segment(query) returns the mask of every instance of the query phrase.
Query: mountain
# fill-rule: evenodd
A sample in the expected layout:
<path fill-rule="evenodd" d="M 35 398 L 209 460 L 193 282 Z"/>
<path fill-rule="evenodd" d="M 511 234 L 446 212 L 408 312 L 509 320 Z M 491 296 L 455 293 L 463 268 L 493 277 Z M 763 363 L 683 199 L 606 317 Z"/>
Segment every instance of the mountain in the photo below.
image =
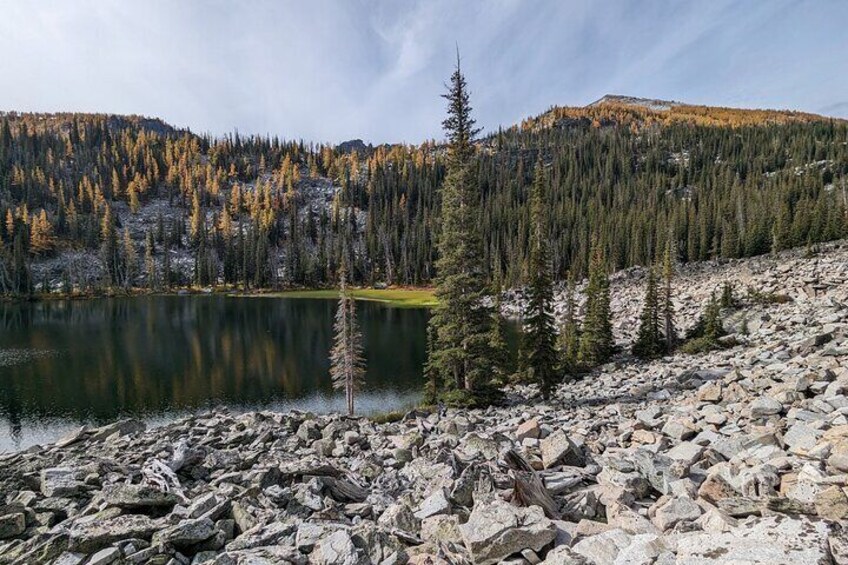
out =
<path fill-rule="evenodd" d="M 112 287 L 230 284 L 254 287 L 330 285 L 343 257 L 356 284 L 428 285 L 433 278 L 444 154 L 440 144 L 371 146 L 355 139 L 335 146 L 287 142 L 256 136 L 201 137 L 152 118 L 98 114 L 5 114 L 0 117 L 0 293 L 19 293 L 42 288 L 99 291 Z M 683 262 L 749 256 L 848 236 L 848 165 L 848 122 L 800 112 L 719 108 L 609 94 L 584 108 L 557 107 L 479 140 L 476 173 L 481 192 L 481 214 L 474 220 L 485 240 L 484 257 L 490 275 L 499 274 L 506 285 L 520 285 L 526 275 L 528 210 L 527 195 L 534 163 L 541 157 L 547 169 L 553 266 L 558 277 L 585 272 L 591 239 L 601 241 L 612 269 L 649 264 L 671 237 Z"/>
<path fill-rule="evenodd" d="M 541 114 L 523 121 L 521 127 L 530 129 L 549 127 L 567 127 L 581 121 L 587 121 L 597 126 L 651 127 L 681 122 L 696 125 L 740 127 L 773 124 L 806 123 L 835 121 L 844 122 L 845 120 L 809 113 L 786 110 L 748 109 L 693 105 L 681 102 L 608 94 L 584 107 L 562 107 L 556 106 Z"/>
<path fill-rule="evenodd" d="M 622 95 L 608 94 L 596 101 L 589 104 L 588 107 L 593 107 L 605 105 L 615 105 L 634 106 L 656 111 L 668 110 L 676 106 L 685 105 L 681 102 L 642 98 Z"/>

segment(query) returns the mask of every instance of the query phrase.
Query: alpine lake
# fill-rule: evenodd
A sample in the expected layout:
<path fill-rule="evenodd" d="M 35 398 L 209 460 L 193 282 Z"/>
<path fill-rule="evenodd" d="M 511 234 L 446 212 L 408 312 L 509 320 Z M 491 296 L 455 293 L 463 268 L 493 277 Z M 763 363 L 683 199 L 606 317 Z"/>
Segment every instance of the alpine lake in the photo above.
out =
<path fill-rule="evenodd" d="M 52 442 L 82 424 L 101 425 L 122 418 L 139 418 L 153 426 L 212 407 L 225 406 L 235 411 L 259 410 L 329 412 L 345 410 L 343 391 L 332 390 L 328 356 L 332 345 L 334 316 L 337 306 L 334 292 L 247 296 L 211 295 L 156 295 L 78 300 L 54 300 L 0 304 L 0 453 Z M 358 320 L 363 334 L 367 372 L 364 385 L 356 398 L 357 414 L 375 414 L 410 408 L 421 399 L 428 311 L 426 300 L 383 302 L 363 298 L 356 303 Z M 511 341 L 516 342 L 517 329 L 510 326 Z"/>

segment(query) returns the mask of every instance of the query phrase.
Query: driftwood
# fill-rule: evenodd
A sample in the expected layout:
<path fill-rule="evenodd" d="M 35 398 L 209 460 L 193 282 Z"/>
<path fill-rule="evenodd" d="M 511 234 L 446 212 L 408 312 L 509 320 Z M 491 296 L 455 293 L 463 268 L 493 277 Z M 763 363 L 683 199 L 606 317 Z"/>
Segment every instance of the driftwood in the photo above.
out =
<path fill-rule="evenodd" d="M 142 469 L 142 483 L 150 486 L 162 492 L 171 493 L 175 495 L 183 502 L 188 502 L 176 473 L 166 464 L 156 458 L 147 462 Z"/>
<path fill-rule="evenodd" d="M 327 489 L 333 499 L 342 502 L 363 502 L 366 498 L 368 494 L 368 490 L 350 481 L 344 479 L 340 479 L 328 476 L 320 476 L 319 479 Z"/>
<path fill-rule="evenodd" d="M 514 484 L 511 501 L 522 506 L 529 506 L 536 505 L 542 508 L 546 516 L 552 519 L 559 519 L 560 515 L 557 504 L 553 499 L 539 476 L 521 456 L 513 450 L 508 450 L 504 456 L 504 460 L 511 470 Z"/>

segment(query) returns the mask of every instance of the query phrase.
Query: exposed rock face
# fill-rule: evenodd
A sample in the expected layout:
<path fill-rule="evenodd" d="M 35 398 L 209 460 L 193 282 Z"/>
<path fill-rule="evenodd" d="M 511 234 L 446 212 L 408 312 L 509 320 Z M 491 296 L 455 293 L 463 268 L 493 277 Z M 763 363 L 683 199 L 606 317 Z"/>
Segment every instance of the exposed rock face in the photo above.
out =
<path fill-rule="evenodd" d="M 209 411 L 151 430 L 130 419 L 100 428 L 82 428 L 52 445 L 0 456 L 0 564 L 211 564 L 273 563 L 424 564 L 513 563 L 586 564 L 848 563 L 848 269 L 848 246 L 841 242 L 810 258 L 793 253 L 738 262 L 686 266 L 678 282 L 678 327 L 690 327 L 710 292 L 729 278 L 740 292 L 749 284 L 762 293 L 784 292 L 791 301 L 743 301 L 744 309 L 727 315 L 725 324 L 740 343 L 729 349 L 693 356 L 677 354 L 652 362 L 615 361 L 578 380 L 559 386 L 550 402 L 542 403 L 535 387 L 517 386 L 508 391 L 509 405 L 485 410 L 412 411 L 398 422 L 377 424 L 367 419 L 292 413 Z M 622 343 L 633 337 L 642 297 L 640 270 L 615 275 L 613 289 L 616 335 Z M 507 465 L 509 451 L 523 457 L 553 501 L 547 516 L 540 506 L 512 504 L 516 474 Z"/>

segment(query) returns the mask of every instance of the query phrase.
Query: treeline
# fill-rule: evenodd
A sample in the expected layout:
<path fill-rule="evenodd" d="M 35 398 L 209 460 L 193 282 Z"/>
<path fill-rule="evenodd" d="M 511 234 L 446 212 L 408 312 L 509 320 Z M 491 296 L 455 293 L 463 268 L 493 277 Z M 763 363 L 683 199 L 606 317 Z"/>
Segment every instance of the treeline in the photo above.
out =
<path fill-rule="evenodd" d="M 348 152 L 335 147 L 252 136 L 203 137 L 169 128 L 159 121 L 94 115 L 0 115 L 0 292 L 27 293 L 41 281 L 33 281 L 31 263 L 71 250 L 96 252 L 103 269 L 102 286 L 151 286 L 228 283 L 252 287 L 332 285 L 344 260 L 351 283 L 428 284 L 435 280 L 442 186 L 449 152 L 440 144 L 381 146 Z M 664 112 L 611 104 L 584 109 L 557 109 L 526 123 L 478 140 L 471 170 L 478 186 L 475 218 L 483 237 L 482 264 L 487 280 L 499 279 L 506 286 L 527 282 L 530 256 L 530 189 L 535 162 L 544 162 L 549 220 L 545 226 L 555 278 L 587 273 L 593 236 L 604 253 L 608 270 L 653 262 L 670 241 L 683 261 L 748 256 L 847 236 L 848 124 L 804 114 L 683 107 Z M 171 257 L 187 253 L 193 263 L 190 272 L 171 264 Z M 161 203 L 152 222 L 136 222 L 155 203 Z M 328 180 L 338 189 L 325 201 Z M 73 273 L 62 273 L 73 287 Z"/>

